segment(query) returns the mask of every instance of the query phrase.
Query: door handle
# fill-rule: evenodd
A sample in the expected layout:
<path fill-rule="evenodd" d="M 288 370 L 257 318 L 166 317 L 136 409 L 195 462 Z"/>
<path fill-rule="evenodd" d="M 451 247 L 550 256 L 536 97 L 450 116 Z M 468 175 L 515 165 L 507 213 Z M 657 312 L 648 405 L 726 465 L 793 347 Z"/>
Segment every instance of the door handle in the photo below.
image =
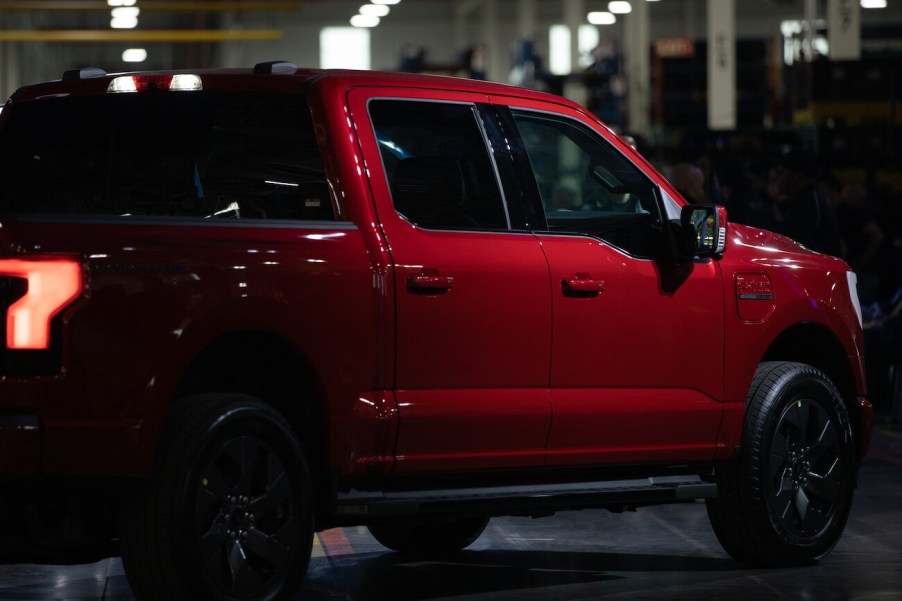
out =
<path fill-rule="evenodd" d="M 450 290 L 453 284 L 453 277 L 434 274 L 422 274 L 414 276 L 408 276 L 407 281 L 407 286 L 408 292 L 423 294 L 439 294 L 444 293 Z"/>
<path fill-rule="evenodd" d="M 576 274 L 575 276 L 562 281 L 562 291 L 565 296 L 580 298 L 590 298 L 597 297 L 605 288 L 605 284 L 604 280 L 593 279 L 586 274 Z"/>

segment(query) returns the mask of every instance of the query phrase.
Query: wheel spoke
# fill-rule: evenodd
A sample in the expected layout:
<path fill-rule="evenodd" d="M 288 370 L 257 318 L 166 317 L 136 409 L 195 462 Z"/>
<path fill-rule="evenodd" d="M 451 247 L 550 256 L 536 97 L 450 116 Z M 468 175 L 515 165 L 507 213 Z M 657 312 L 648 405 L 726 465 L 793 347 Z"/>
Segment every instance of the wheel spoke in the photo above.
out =
<path fill-rule="evenodd" d="M 250 509 L 259 519 L 267 515 L 287 501 L 291 501 L 292 497 L 292 490 L 289 478 L 281 469 L 278 474 L 268 486 L 264 493 L 251 501 Z"/>
<path fill-rule="evenodd" d="M 826 524 L 827 516 L 815 506 L 809 507 L 805 517 L 801 523 L 801 527 L 804 533 L 811 535 L 814 534 L 822 528 Z"/>
<path fill-rule="evenodd" d="M 814 445 L 810 449 L 808 455 L 809 460 L 813 464 L 817 463 L 826 453 L 834 449 L 838 441 L 836 428 L 834 428 L 831 420 L 827 417 L 820 428 L 818 437 Z"/>
<path fill-rule="evenodd" d="M 770 462 L 768 466 L 768 476 L 772 482 L 776 482 L 779 480 L 785 480 L 787 477 L 786 473 L 789 467 L 786 462 L 786 458 L 777 454 L 771 453 Z"/>
<path fill-rule="evenodd" d="M 807 431 L 810 418 L 810 403 L 798 400 L 793 408 L 786 413 L 785 418 L 785 422 L 792 426 L 798 433 L 798 439 L 800 443 L 807 439 Z"/>
<path fill-rule="evenodd" d="M 221 495 L 217 495 L 207 488 L 202 487 L 198 494 L 196 507 L 197 507 L 196 515 L 200 523 L 208 519 L 211 514 L 215 514 L 217 510 L 215 506 L 221 502 Z"/>
<path fill-rule="evenodd" d="M 234 541 L 229 552 L 228 561 L 232 584 L 232 592 L 240 596 L 250 596 L 254 593 L 258 592 L 263 584 L 261 577 L 254 571 L 247 561 L 247 557 L 241 544 Z"/>
<path fill-rule="evenodd" d="M 237 492 L 247 493 L 250 486 L 257 461 L 258 447 L 257 443 L 248 437 L 242 437 L 232 441 L 223 448 L 222 457 L 229 462 L 234 470 L 236 477 Z"/>
<path fill-rule="evenodd" d="M 223 545 L 227 539 L 226 529 L 223 524 L 217 522 L 212 525 L 210 529 L 201 539 L 201 548 L 200 550 L 202 561 L 212 573 L 219 573 L 222 567 L 222 555 Z"/>
<path fill-rule="evenodd" d="M 791 481 L 788 487 L 782 487 L 777 493 L 775 497 L 775 507 L 776 511 L 784 521 L 791 519 L 791 509 L 793 505 L 794 497 Z"/>
<path fill-rule="evenodd" d="M 803 524 L 804 524 L 809 512 L 810 504 L 807 495 L 802 487 L 799 487 L 795 492 L 793 502 L 798 516 Z"/>
<path fill-rule="evenodd" d="M 242 444 L 241 455 L 242 459 L 240 476 L 238 486 L 238 490 L 243 493 L 250 492 L 253 482 L 253 478 L 258 468 L 258 463 L 260 447 L 256 441 L 247 437 L 241 438 Z"/>
<path fill-rule="evenodd" d="M 255 528 L 251 528 L 248 532 L 248 537 L 245 543 L 246 550 L 268 563 L 272 567 L 277 569 L 281 568 L 285 565 L 290 553 L 290 549 L 277 540 L 276 536 L 269 535 Z"/>
<path fill-rule="evenodd" d="M 810 496 L 817 498 L 832 504 L 839 498 L 841 483 L 833 478 L 821 476 L 812 472 L 808 474 L 808 479 L 805 488 L 806 493 L 810 493 Z"/>

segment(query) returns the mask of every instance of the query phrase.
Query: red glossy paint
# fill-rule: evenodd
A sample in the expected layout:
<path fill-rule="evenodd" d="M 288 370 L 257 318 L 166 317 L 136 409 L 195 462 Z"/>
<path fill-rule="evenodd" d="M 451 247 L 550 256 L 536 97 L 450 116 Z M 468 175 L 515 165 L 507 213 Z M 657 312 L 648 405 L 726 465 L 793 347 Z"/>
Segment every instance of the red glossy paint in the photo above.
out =
<path fill-rule="evenodd" d="M 85 278 L 81 297 L 62 311 L 62 371 L 54 376 L 0 379 L 0 411 L 40 416 L 41 462 L 29 461 L 29 473 L 146 474 L 150 470 L 170 403 L 193 361 L 208 346 L 235 332 L 253 330 L 279 338 L 309 365 L 324 432 L 322 470 L 345 482 L 365 477 L 532 467 L 727 460 L 740 441 L 745 398 L 755 368 L 779 337 L 801 323 L 821 328 L 841 351 L 851 410 L 865 393 L 862 360 L 862 329 L 851 304 L 844 262 L 810 252 L 783 237 L 729 223 L 724 255 L 694 262 L 637 260 L 593 238 L 527 231 L 432 231 L 412 225 L 395 211 L 368 111 L 371 98 L 389 98 L 505 106 L 552 112 L 580 122 L 625 154 L 671 197 L 682 203 L 678 193 L 625 142 L 575 104 L 535 92 L 465 80 L 371 73 L 305 71 L 269 78 L 239 70 L 202 73 L 204 91 L 257 90 L 306 95 L 338 220 L 331 222 L 204 224 L 162 219 L 154 223 L 120 220 L 4 220 L 0 235 L 0 261 L 64 254 L 78 259 Z M 18 104 L 62 94 L 105 95 L 110 77 L 27 86 L 2 113 L 1 128 Z M 766 311 L 736 293 L 767 280 L 774 296 Z M 8 433 L 0 428 L 0 448 L 8 447 Z"/>

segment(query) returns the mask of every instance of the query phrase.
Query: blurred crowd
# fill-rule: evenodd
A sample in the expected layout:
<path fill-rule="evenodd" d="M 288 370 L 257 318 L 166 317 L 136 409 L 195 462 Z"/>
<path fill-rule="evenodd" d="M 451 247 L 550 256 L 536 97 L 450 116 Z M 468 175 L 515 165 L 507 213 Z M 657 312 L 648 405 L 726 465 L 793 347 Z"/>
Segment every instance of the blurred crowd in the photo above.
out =
<path fill-rule="evenodd" d="M 894 398 L 894 385 L 902 376 L 902 225 L 890 202 L 883 202 L 876 190 L 858 182 L 842 181 L 833 172 L 824 169 L 807 153 L 795 149 L 771 162 L 742 161 L 730 156 L 698 156 L 691 160 L 677 163 L 665 170 L 671 183 L 691 202 L 720 204 L 726 207 L 730 221 L 758 227 L 788 236 L 815 251 L 843 258 L 857 274 L 864 322 L 869 396 L 879 411 L 890 417 L 899 416 L 902 399 Z"/>

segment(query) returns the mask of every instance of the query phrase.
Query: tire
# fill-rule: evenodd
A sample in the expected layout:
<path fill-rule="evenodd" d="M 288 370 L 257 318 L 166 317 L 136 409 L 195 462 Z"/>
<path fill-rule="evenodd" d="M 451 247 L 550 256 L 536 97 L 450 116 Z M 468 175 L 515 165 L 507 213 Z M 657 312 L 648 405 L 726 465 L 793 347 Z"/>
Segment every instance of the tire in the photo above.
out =
<path fill-rule="evenodd" d="M 177 404 L 164 432 L 155 471 L 148 485 L 133 496 L 122 515 L 122 554 L 126 574 L 136 597 L 142 601 L 277 601 L 294 598 L 303 580 L 310 557 L 313 535 L 311 482 L 303 453 L 290 426 L 276 410 L 252 397 L 234 394 L 188 396 Z"/>
<path fill-rule="evenodd" d="M 717 470 L 718 497 L 705 501 L 712 527 L 724 549 L 735 559 L 756 566 L 791 566 L 812 563 L 829 553 L 840 538 L 850 510 L 857 471 L 852 432 L 846 408 L 838 391 L 826 375 L 807 364 L 784 362 L 765 362 L 758 367 L 749 394 L 740 450 L 731 466 Z"/>
<path fill-rule="evenodd" d="M 474 542 L 482 534 L 490 518 L 479 517 L 448 519 L 422 518 L 398 519 L 378 522 L 368 525 L 369 530 L 376 540 L 388 548 L 403 553 L 421 555 L 452 553 L 462 550 Z"/>

